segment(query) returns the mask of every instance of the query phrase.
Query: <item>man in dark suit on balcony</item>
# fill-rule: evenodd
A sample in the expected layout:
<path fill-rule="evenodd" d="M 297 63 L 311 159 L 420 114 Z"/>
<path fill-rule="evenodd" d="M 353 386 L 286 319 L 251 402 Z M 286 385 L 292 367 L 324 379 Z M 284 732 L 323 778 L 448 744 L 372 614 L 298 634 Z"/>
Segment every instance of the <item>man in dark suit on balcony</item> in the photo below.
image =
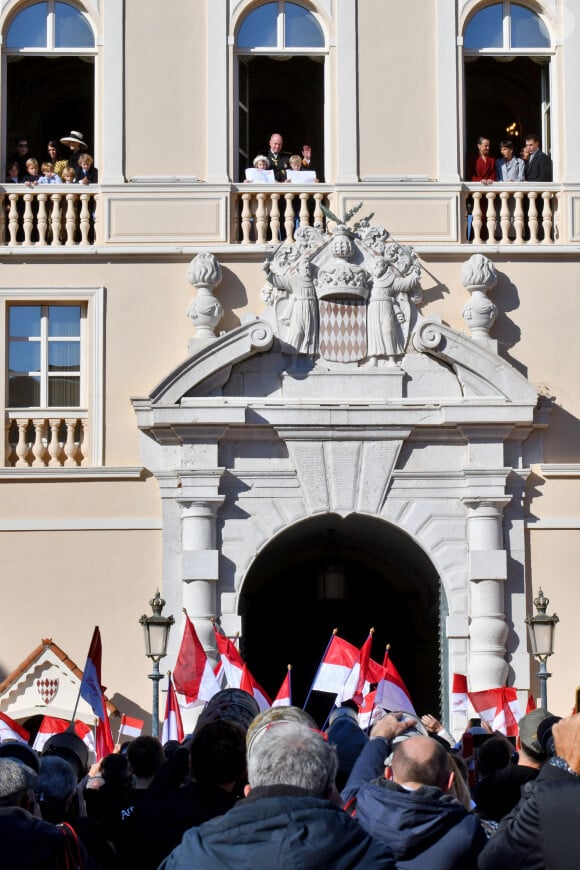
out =
<path fill-rule="evenodd" d="M 282 150 L 283 146 L 283 137 L 278 133 L 273 133 L 270 138 L 269 145 L 269 150 L 265 153 L 268 159 L 271 167 L 274 171 L 274 175 L 277 182 L 286 182 L 286 171 L 289 167 L 289 162 L 290 154 Z"/>
<path fill-rule="evenodd" d="M 552 168 L 550 158 L 539 148 L 539 137 L 535 134 L 528 134 L 526 137 L 526 146 L 529 154 L 525 168 L 525 180 L 528 182 L 550 182 L 552 179 Z"/>

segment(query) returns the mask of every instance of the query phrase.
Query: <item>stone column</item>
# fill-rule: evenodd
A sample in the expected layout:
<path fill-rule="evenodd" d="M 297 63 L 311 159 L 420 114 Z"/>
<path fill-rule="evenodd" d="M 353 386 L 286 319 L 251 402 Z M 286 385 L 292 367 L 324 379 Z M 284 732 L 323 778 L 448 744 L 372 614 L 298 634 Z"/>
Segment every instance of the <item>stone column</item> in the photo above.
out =
<path fill-rule="evenodd" d="M 509 496 L 493 498 L 477 497 L 462 500 L 468 512 L 468 520 L 470 616 L 469 686 L 472 692 L 505 685 L 508 673 L 508 666 L 505 659 L 508 630 L 505 616 L 504 587 L 507 577 L 507 555 L 503 541 L 503 509 L 510 500 Z"/>
<path fill-rule="evenodd" d="M 201 643 L 210 657 L 215 658 L 215 646 L 213 636 L 212 620 L 216 615 L 216 588 L 219 577 L 219 551 L 216 546 L 216 534 L 217 514 L 223 502 L 223 496 L 217 495 L 217 485 L 223 469 L 216 469 L 215 494 L 193 493 L 193 489 L 203 490 L 198 479 L 196 488 L 182 483 L 182 494 L 177 498 L 181 508 L 181 556 L 182 604 L 193 621 Z"/>

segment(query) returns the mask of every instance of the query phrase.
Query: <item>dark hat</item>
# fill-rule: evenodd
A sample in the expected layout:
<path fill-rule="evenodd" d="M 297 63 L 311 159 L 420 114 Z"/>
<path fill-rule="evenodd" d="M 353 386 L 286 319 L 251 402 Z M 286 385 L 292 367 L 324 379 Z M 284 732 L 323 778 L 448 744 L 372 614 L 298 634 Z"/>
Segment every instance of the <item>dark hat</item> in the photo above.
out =
<path fill-rule="evenodd" d="M 549 717 L 553 715 L 542 708 L 538 708 L 523 716 L 519 721 L 518 725 L 520 741 L 524 749 L 528 749 L 541 758 L 545 758 L 546 754 L 543 749 L 538 739 L 538 729 L 541 723 Z"/>
<path fill-rule="evenodd" d="M 87 771 L 89 754 L 87 746 L 79 736 L 71 730 L 67 730 L 66 732 L 55 734 L 45 742 L 42 755 L 55 755 L 63 759 L 71 764 L 76 771 L 78 782 L 84 777 Z"/>
<path fill-rule="evenodd" d="M 0 758 L 11 758 L 19 761 L 25 764 L 37 773 L 39 773 L 40 767 L 40 763 L 38 755 L 36 751 L 26 744 L 16 740 L 6 740 L 0 746 Z"/>

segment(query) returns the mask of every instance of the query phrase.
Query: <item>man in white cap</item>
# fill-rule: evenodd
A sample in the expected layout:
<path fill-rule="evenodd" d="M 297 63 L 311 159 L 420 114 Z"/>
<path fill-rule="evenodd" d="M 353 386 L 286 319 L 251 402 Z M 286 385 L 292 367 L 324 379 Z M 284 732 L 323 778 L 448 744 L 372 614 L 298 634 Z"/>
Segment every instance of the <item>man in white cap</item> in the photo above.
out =
<path fill-rule="evenodd" d="M 72 130 L 69 136 L 66 136 L 60 139 L 60 142 L 68 146 L 71 152 L 68 159 L 69 165 L 75 169 L 77 168 L 80 155 L 88 151 L 88 146 L 83 140 L 83 134 L 78 131 Z"/>

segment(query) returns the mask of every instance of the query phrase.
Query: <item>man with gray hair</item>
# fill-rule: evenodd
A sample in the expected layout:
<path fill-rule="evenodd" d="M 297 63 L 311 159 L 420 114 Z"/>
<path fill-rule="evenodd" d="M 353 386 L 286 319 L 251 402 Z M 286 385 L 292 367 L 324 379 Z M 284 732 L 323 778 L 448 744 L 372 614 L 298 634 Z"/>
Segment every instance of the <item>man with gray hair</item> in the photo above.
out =
<path fill-rule="evenodd" d="M 245 798 L 224 815 L 186 832 L 181 843 L 161 865 L 166 870 L 185 870 L 195 866 L 210 870 L 246 867 L 264 868 L 275 867 L 279 870 L 331 867 L 335 870 L 386 868 L 395 868 L 390 850 L 374 841 L 339 807 L 334 781 L 337 765 L 335 749 L 326 742 L 321 734 L 301 722 L 278 720 L 265 726 L 250 744 L 248 752 L 248 784 L 245 788 Z"/>
<path fill-rule="evenodd" d="M 6 868 L 18 868 L 18 870 L 58 870 L 65 866 L 65 836 L 61 829 L 41 819 L 34 792 L 37 782 L 37 774 L 23 763 L 11 758 L 0 758 L 0 841 L 2 845 L 2 866 Z"/>

